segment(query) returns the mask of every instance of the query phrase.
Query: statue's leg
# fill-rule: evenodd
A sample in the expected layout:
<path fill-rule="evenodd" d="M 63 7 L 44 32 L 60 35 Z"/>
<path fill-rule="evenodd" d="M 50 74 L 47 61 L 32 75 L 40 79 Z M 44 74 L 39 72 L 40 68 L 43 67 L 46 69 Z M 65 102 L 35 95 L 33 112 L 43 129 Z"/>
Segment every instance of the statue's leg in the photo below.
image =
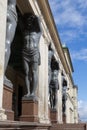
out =
<path fill-rule="evenodd" d="M 64 115 L 66 111 L 66 101 L 64 101 Z"/>
<path fill-rule="evenodd" d="M 35 96 L 35 92 L 37 87 L 38 79 L 38 63 L 36 62 L 37 63 L 33 63 L 31 67 L 32 71 L 31 70 L 32 74 L 32 90 L 31 95 L 34 96 Z"/>
<path fill-rule="evenodd" d="M 5 60 L 4 71 L 5 73 L 8 63 L 10 56 L 11 50 L 10 46 L 11 48 L 11 44 L 12 42 L 14 37 L 17 24 L 17 22 L 13 19 L 15 18 L 9 17 L 7 19 L 6 34 L 6 38 L 5 51 Z"/>
<path fill-rule="evenodd" d="M 25 95 L 26 97 L 30 96 L 30 87 L 29 74 L 29 66 L 28 62 L 24 60 L 24 65 L 25 77 L 25 83 L 27 90 L 27 94 Z"/>
<path fill-rule="evenodd" d="M 54 107 L 54 92 L 52 87 L 52 110 Z"/>
<path fill-rule="evenodd" d="M 53 100 L 52 102 L 53 98 L 52 95 L 53 97 L 52 92 L 52 88 L 50 88 L 50 106 L 52 109 Z"/>
<path fill-rule="evenodd" d="M 50 108 L 51 106 L 51 88 L 49 86 L 49 96 Z"/>
<path fill-rule="evenodd" d="M 54 89 L 54 97 L 53 104 L 53 108 L 56 109 L 57 101 L 57 91 L 58 90 Z"/>

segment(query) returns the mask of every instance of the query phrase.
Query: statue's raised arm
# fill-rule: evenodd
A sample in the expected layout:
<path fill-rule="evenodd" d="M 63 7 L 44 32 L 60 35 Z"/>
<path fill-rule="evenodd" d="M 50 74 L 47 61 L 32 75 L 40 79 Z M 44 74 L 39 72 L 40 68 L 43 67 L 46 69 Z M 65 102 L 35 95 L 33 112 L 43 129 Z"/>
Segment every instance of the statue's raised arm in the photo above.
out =
<path fill-rule="evenodd" d="M 5 63 L 4 70 L 5 72 L 8 64 L 8 62 L 10 57 L 11 49 L 10 49 L 12 41 L 13 41 L 16 29 L 17 23 L 17 19 L 16 4 L 16 0 L 8 0 L 7 11 L 7 15 L 6 30 L 6 36 L 5 51 Z"/>

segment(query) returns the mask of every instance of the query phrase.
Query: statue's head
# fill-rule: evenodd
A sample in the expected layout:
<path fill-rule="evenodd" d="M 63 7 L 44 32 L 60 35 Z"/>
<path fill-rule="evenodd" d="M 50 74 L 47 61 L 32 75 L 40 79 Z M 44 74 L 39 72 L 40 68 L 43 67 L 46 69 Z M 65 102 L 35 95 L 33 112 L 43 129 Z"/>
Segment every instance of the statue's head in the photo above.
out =
<path fill-rule="evenodd" d="M 49 50 L 53 51 L 53 49 L 51 44 L 50 42 L 48 49 L 49 47 Z"/>
<path fill-rule="evenodd" d="M 62 83 L 63 87 L 66 86 L 67 86 L 67 81 L 63 75 L 62 78 Z"/>
<path fill-rule="evenodd" d="M 57 60 L 56 60 L 54 56 L 53 55 L 52 60 L 51 67 L 52 71 L 57 70 L 58 72 L 59 68 L 59 64 Z"/>
<path fill-rule="evenodd" d="M 27 27 L 33 26 L 36 19 L 37 19 L 36 15 L 35 15 L 31 13 L 25 13 L 24 16 L 24 20 Z"/>

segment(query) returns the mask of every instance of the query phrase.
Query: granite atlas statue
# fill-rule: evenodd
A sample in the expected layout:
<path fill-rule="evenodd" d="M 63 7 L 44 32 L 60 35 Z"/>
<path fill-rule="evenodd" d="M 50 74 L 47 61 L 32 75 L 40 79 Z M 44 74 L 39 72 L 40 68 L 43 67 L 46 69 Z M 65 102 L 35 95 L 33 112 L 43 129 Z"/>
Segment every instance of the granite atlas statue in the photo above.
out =
<path fill-rule="evenodd" d="M 24 31 L 24 40 L 23 53 L 22 51 L 23 57 L 24 72 L 25 74 L 25 82 L 27 90 L 27 94 L 23 97 L 33 97 L 34 99 L 35 95 L 35 94 L 38 82 L 38 65 L 40 65 L 40 59 L 39 44 L 40 39 L 42 31 L 41 29 L 40 22 L 39 18 L 35 15 L 30 13 L 26 13 L 25 15 L 24 13 L 24 26 L 25 24 Z"/>
<path fill-rule="evenodd" d="M 5 58 L 4 73 L 6 72 L 6 71 L 10 56 L 11 52 L 11 45 L 13 41 L 14 38 L 17 25 L 17 17 L 16 4 L 16 0 L 8 0 L 7 11 L 7 15 L 6 30 L 6 35 L 5 50 Z M 7 79 L 5 75 L 4 82 L 7 80 L 8 81 L 11 81 Z"/>

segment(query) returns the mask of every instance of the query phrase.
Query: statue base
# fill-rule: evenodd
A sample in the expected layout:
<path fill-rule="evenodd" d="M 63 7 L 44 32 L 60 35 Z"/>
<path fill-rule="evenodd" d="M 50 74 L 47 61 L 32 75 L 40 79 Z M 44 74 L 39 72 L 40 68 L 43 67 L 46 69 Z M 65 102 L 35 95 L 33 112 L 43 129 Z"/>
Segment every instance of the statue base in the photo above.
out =
<path fill-rule="evenodd" d="M 32 98 L 33 97 L 28 98 L 30 97 L 23 97 L 22 102 L 22 115 L 20 117 L 20 121 L 24 121 L 33 122 L 38 122 L 39 121 L 38 114 L 38 101 L 37 100 Z"/>
<path fill-rule="evenodd" d="M 66 123 L 66 114 L 63 114 L 62 119 L 63 119 L 63 123 Z"/>
<path fill-rule="evenodd" d="M 8 86 L 4 85 L 3 94 L 3 108 L 5 109 L 5 113 L 7 116 L 7 120 L 14 120 L 14 112 L 12 110 L 12 98 L 13 92 L 13 88 Z"/>
<path fill-rule="evenodd" d="M 57 123 L 58 121 L 57 122 L 58 114 L 58 113 L 56 109 L 50 109 L 50 119 L 51 123 Z"/>

